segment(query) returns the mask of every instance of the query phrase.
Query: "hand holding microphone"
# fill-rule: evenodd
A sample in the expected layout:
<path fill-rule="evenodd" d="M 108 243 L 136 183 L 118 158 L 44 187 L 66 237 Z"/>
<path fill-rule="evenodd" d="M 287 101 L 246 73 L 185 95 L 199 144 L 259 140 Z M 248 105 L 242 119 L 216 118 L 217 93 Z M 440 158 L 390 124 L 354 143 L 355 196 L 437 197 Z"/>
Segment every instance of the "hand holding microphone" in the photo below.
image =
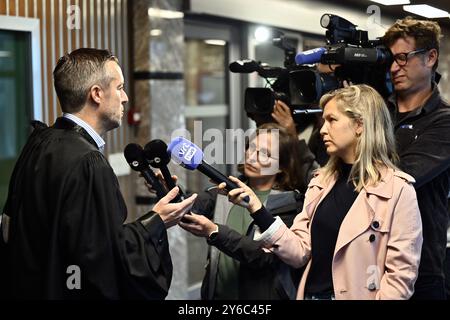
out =
<path fill-rule="evenodd" d="M 239 188 L 237 184 L 208 164 L 203 159 L 203 151 L 196 145 L 190 141 L 182 137 L 177 137 L 171 141 L 168 147 L 168 151 L 169 151 L 173 160 L 188 170 L 198 170 L 207 176 L 216 183 L 225 183 L 225 188 L 229 191 Z M 251 200 L 248 196 L 244 196 L 242 200 L 247 203 Z"/>
<path fill-rule="evenodd" d="M 159 215 L 167 228 L 168 228 L 176 224 L 183 219 L 183 216 L 189 212 L 198 194 L 194 194 L 190 197 L 180 202 L 174 203 L 170 203 L 178 196 L 179 188 L 174 187 L 168 193 L 149 166 L 147 159 L 145 158 L 144 151 L 140 145 L 134 143 L 130 143 L 125 147 L 124 156 L 132 169 L 140 172 L 148 184 L 150 184 L 157 194 L 159 200 L 152 209 Z"/>
<path fill-rule="evenodd" d="M 149 166 L 147 159 L 145 157 L 144 152 L 141 146 L 134 143 L 130 143 L 125 147 L 124 151 L 124 155 L 128 163 L 132 169 L 141 173 L 147 183 L 151 185 L 153 189 L 155 189 L 158 199 L 163 198 L 167 193 L 167 192 L 153 172 Z"/>
<path fill-rule="evenodd" d="M 237 178 L 230 175 L 230 180 L 237 184 L 238 188 L 231 190 L 228 194 L 228 198 L 230 202 L 248 209 L 251 214 L 257 211 L 262 207 L 262 203 L 251 188 Z M 222 189 L 226 186 L 222 182 L 217 188 Z M 245 198 L 248 198 L 248 201 L 244 201 Z"/>
<path fill-rule="evenodd" d="M 170 161 L 170 156 L 167 150 L 167 144 L 163 141 L 159 139 L 154 139 L 146 144 L 144 148 L 144 154 L 149 163 L 152 167 L 160 169 L 167 186 L 169 190 L 173 189 L 176 185 L 169 170 L 167 166 Z M 179 202 L 184 200 L 185 196 L 182 190 L 178 187 L 180 192 L 175 196 L 174 202 Z"/>
<path fill-rule="evenodd" d="M 197 196 L 195 193 L 188 198 L 180 202 L 172 203 L 172 201 L 178 194 L 178 187 L 175 187 L 168 192 L 166 196 L 156 203 L 154 207 L 153 206 L 153 211 L 159 214 L 165 225 L 167 229 L 177 224 L 185 218 L 184 216 L 190 214 L 190 210 L 194 204 L 195 200 Z M 184 220 L 189 223 L 189 220 Z"/>

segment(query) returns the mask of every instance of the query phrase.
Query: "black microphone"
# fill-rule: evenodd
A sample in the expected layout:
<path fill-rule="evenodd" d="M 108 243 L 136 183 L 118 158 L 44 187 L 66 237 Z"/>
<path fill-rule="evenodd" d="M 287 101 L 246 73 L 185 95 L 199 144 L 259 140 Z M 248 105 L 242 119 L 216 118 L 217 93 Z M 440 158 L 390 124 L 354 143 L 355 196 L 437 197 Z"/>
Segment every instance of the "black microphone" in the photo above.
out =
<path fill-rule="evenodd" d="M 172 140 L 168 148 L 172 159 L 177 163 L 189 170 L 197 169 L 217 183 L 226 182 L 226 189 L 229 191 L 233 189 L 239 188 L 239 186 L 213 167 L 211 166 L 203 160 L 203 151 L 196 145 L 190 141 L 182 137 L 178 137 Z M 247 203 L 250 201 L 249 196 L 245 196 L 242 200 Z"/>
<path fill-rule="evenodd" d="M 160 169 L 161 172 L 166 182 L 167 186 L 169 190 L 173 189 L 176 186 L 173 180 L 170 172 L 167 166 L 171 158 L 167 150 L 167 144 L 163 141 L 159 139 L 154 139 L 146 144 L 144 148 L 144 154 L 149 163 L 152 167 Z M 177 196 L 172 200 L 175 202 L 179 202 L 184 200 L 185 196 L 183 192 L 179 186 L 179 192 Z"/>
<path fill-rule="evenodd" d="M 134 143 L 130 143 L 125 147 L 124 151 L 124 155 L 128 163 L 133 170 L 140 172 L 144 178 L 148 183 L 152 185 L 153 189 L 155 189 L 157 196 L 160 199 L 165 196 L 167 192 L 162 185 L 152 170 L 149 166 L 147 159 L 145 157 L 144 152 L 141 146 Z"/>
<path fill-rule="evenodd" d="M 260 70 L 261 67 L 259 63 L 253 60 L 247 60 L 239 60 L 232 62 L 229 66 L 229 70 L 234 73 L 251 73 Z"/>

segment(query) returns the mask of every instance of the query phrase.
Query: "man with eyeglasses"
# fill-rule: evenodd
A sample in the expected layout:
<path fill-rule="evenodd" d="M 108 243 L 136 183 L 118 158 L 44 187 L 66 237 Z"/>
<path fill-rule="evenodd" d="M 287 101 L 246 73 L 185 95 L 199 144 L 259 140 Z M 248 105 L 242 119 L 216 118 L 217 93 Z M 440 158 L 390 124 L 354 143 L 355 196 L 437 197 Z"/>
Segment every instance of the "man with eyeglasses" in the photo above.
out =
<path fill-rule="evenodd" d="M 440 32 L 440 26 L 435 22 L 416 20 L 408 17 L 398 21 L 388 29 L 384 37 L 385 44 L 393 53 L 393 62 L 390 69 L 394 93 L 389 99 L 389 105 L 394 122 L 401 169 L 413 176 L 416 180 L 415 187 L 423 224 L 423 246 L 418 278 L 415 285 L 415 292 L 412 299 L 445 299 L 444 278 L 444 262 L 446 246 L 446 230 L 448 223 L 447 198 L 450 185 L 450 109 L 447 103 L 442 100 L 435 79 L 435 72 L 438 65 Z"/>

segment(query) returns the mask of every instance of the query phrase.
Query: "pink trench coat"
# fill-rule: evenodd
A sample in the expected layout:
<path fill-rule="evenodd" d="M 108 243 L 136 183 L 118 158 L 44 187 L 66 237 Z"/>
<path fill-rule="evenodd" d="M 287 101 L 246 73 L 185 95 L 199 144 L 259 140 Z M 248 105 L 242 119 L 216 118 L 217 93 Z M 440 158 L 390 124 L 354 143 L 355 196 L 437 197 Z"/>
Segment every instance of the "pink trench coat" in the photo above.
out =
<path fill-rule="evenodd" d="M 405 173 L 388 169 L 384 171 L 382 181 L 375 187 L 369 187 L 362 189 L 343 221 L 339 231 L 332 264 L 332 276 L 336 299 L 407 299 L 411 297 L 418 272 L 422 243 L 422 224 L 415 191 L 412 185 L 414 179 Z M 310 240 L 311 223 L 318 205 L 330 191 L 336 181 L 332 178 L 328 186 L 321 183 L 320 174 L 316 174 L 309 184 L 305 199 L 303 210 L 295 219 L 293 226 L 289 229 L 278 219 L 263 233 L 256 236 L 255 240 L 262 241 L 264 247 L 274 252 L 284 261 L 293 266 L 298 267 L 308 263 L 300 283 L 296 299 L 303 299 L 306 280 L 310 269 L 311 239 Z"/>

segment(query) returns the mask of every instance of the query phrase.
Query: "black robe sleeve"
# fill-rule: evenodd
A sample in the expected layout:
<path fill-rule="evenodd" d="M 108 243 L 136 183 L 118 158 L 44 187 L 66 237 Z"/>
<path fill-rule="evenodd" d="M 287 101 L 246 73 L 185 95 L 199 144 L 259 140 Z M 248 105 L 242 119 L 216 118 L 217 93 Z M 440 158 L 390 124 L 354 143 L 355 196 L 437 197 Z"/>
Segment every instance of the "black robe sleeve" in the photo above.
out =
<path fill-rule="evenodd" d="M 139 221 L 124 225 L 127 213 L 125 204 L 120 191 L 117 179 L 103 155 L 98 152 L 89 152 L 68 176 L 61 201 L 60 220 L 57 224 L 59 229 L 57 233 L 58 239 L 65 251 L 63 260 L 66 264 L 79 266 L 81 273 L 81 290 L 65 294 L 79 294 L 84 297 L 117 299 L 122 298 L 165 299 L 169 288 L 172 274 L 172 265 L 168 247 L 166 228 L 159 216 L 150 214 Z"/>

